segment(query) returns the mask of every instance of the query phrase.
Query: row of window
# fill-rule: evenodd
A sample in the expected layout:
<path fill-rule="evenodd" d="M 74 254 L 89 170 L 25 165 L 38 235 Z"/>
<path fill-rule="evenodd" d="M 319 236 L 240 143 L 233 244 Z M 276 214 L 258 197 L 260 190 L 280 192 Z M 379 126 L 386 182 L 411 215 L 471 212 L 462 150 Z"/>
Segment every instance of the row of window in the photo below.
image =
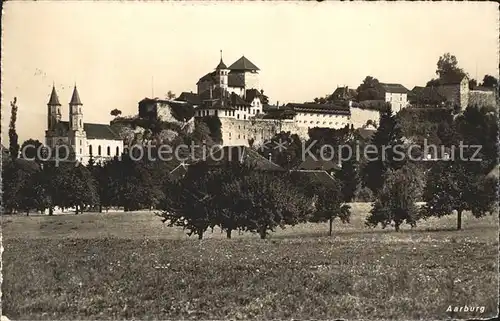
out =
<path fill-rule="evenodd" d="M 308 123 L 308 121 L 301 121 L 299 120 L 296 122 L 301 123 Z M 340 122 L 335 122 L 334 125 L 338 125 L 339 123 Z M 315 122 L 313 121 L 309 121 L 310 124 L 312 124 Z M 328 124 L 331 125 L 334 123 L 332 122 L 328 122 Z M 320 124 L 320 121 L 316 121 L 316 124 Z M 322 124 L 326 124 L 327 122 L 325 121 L 323 121 Z"/>
<path fill-rule="evenodd" d="M 97 156 L 102 156 L 102 152 L 100 144 L 97 149 Z M 106 152 L 107 156 L 111 156 L 111 148 L 109 145 L 106 149 Z M 92 145 L 89 145 L 89 155 L 94 155 Z M 119 147 L 117 145 L 115 152 L 117 157 L 120 153 Z"/>
<path fill-rule="evenodd" d="M 326 118 L 324 117 L 331 117 L 329 118 L 333 117 L 337 118 L 338 117 L 347 117 L 343 115 L 336 115 L 328 114 L 330 115 L 323 114 L 319 115 L 321 114 L 311 114 L 313 113 L 307 114 L 303 114 L 299 113 L 298 117 L 305 116 L 312 116 L 310 117 L 314 116 Z"/>

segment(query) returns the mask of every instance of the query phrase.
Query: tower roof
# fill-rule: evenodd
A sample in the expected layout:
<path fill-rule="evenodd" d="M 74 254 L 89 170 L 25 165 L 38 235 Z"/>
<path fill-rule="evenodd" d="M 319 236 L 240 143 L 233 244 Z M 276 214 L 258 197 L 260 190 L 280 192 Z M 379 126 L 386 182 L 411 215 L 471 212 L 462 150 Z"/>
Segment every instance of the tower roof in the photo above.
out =
<path fill-rule="evenodd" d="M 216 70 L 225 69 L 227 69 L 227 67 L 224 63 L 222 59 L 223 58 L 221 58 L 219 63 L 216 68 Z"/>
<path fill-rule="evenodd" d="M 81 102 L 77 89 L 76 84 L 74 88 L 74 89 L 70 103 L 70 105 L 84 105 Z"/>
<path fill-rule="evenodd" d="M 55 86 L 53 86 L 52 90 L 48 104 L 50 106 L 61 106 L 60 102 L 59 101 L 58 96 L 55 89 Z"/>
<path fill-rule="evenodd" d="M 248 71 L 255 70 L 260 70 L 258 67 L 251 62 L 244 56 L 242 56 L 242 57 L 232 64 L 229 68 L 229 69 L 234 70 Z"/>

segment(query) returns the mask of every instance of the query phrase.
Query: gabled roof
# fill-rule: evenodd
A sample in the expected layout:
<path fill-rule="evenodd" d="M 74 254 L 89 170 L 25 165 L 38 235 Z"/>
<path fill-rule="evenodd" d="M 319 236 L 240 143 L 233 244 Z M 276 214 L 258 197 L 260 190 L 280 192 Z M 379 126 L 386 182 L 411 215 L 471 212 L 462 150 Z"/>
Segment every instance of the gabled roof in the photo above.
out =
<path fill-rule="evenodd" d="M 207 162 L 210 166 L 220 166 L 229 162 L 240 162 L 250 166 L 253 166 L 255 170 L 264 171 L 278 172 L 282 172 L 287 171 L 275 163 L 270 161 L 261 155 L 256 151 L 246 146 L 225 146 L 214 152 L 208 157 Z"/>
<path fill-rule="evenodd" d="M 195 93 L 191 92 L 183 92 L 175 99 L 178 101 L 184 101 L 192 104 L 193 105 L 198 105 L 201 103 L 199 95 Z"/>
<path fill-rule="evenodd" d="M 400 84 L 388 83 L 379 83 L 380 86 L 383 91 L 389 93 L 408 93 L 409 91 L 407 88 Z"/>
<path fill-rule="evenodd" d="M 71 99 L 70 104 L 71 105 L 84 105 L 81 102 L 78 91 L 76 85 L 75 85 Z"/>
<path fill-rule="evenodd" d="M 86 133 L 88 139 L 93 139 L 116 140 L 122 140 L 118 134 L 112 130 L 112 128 L 108 125 L 104 124 L 84 123 L 84 130 Z M 69 132 L 69 121 L 60 121 L 56 126 L 56 131 L 60 131 L 62 137 Z"/>
<path fill-rule="evenodd" d="M 61 106 L 60 102 L 59 101 L 58 96 L 56 92 L 55 86 L 53 86 L 52 90 L 48 104 L 50 106 Z"/>
<path fill-rule="evenodd" d="M 244 74 L 242 73 L 234 72 L 230 72 L 228 75 L 228 85 L 229 87 L 233 87 L 244 88 L 245 86 L 245 81 Z"/>
<path fill-rule="evenodd" d="M 465 74 L 464 76 L 458 75 L 452 75 L 450 76 L 444 76 L 444 77 L 439 79 L 440 86 L 441 85 L 455 85 L 460 84 L 463 80 L 464 78 L 468 80 L 468 78 Z"/>
<path fill-rule="evenodd" d="M 252 102 L 255 98 L 259 98 L 261 101 L 263 103 L 267 97 L 260 92 L 259 90 L 255 89 L 247 89 L 245 95 L 245 99 L 248 103 Z"/>
<path fill-rule="evenodd" d="M 297 112 L 307 112 L 318 113 L 331 114 L 346 115 L 350 115 L 350 109 L 348 105 L 347 106 L 335 104 L 322 104 L 306 103 L 302 104 L 290 103 L 285 106 Z"/>
<path fill-rule="evenodd" d="M 198 85 L 200 82 L 211 81 L 215 81 L 215 77 L 216 73 L 215 71 L 208 73 L 199 79 L 197 83 Z"/>
<path fill-rule="evenodd" d="M 325 160 L 320 157 L 316 157 L 316 159 L 309 155 L 298 167 L 297 165 L 297 170 L 324 170 L 328 171 L 333 170 L 338 170 L 341 168 L 332 160 Z"/>
<path fill-rule="evenodd" d="M 446 96 L 443 93 L 438 87 L 417 87 L 413 88 L 409 97 L 410 102 L 419 104 L 432 105 L 439 105 L 447 100 Z"/>
<path fill-rule="evenodd" d="M 331 97 L 334 99 L 351 99 L 355 97 L 356 97 L 356 90 L 354 89 L 349 89 L 348 86 L 342 86 L 344 87 L 339 87 L 332 93 Z"/>
<path fill-rule="evenodd" d="M 246 57 L 243 56 L 235 62 L 230 66 L 229 67 L 230 70 L 247 71 L 256 71 L 260 70 L 260 69 L 246 58 Z"/>

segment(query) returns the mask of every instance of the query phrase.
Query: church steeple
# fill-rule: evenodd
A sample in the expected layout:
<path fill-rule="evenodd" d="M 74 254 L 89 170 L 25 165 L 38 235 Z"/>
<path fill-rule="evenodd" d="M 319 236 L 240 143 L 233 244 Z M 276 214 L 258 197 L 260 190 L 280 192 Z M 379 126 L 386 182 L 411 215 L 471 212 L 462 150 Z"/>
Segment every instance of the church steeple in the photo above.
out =
<path fill-rule="evenodd" d="M 83 131 L 84 126 L 83 124 L 83 120 L 82 105 L 77 88 L 75 83 L 75 85 L 69 106 L 69 113 L 70 129 L 72 130 L 79 131 Z"/>
<path fill-rule="evenodd" d="M 70 103 L 70 105 L 84 105 L 81 102 L 77 88 L 75 83 L 75 85 L 72 96 Z"/>
<path fill-rule="evenodd" d="M 55 85 L 53 85 L 52 90 L 48 104 L 48 106 L 61 106 L 60 102 L 59 101 L 57 93 L 55 87 Z"/>
<path fill-rule="evenodd" d="M 61 105 L 59 101 L 57 93 L 55 88 L 55 84 L 53 84 L 52 91 L 49 100 L 47 104 L 48 108 L 48 117 L 47 128 L 48 130 L 52 130 L 55 125 L 61 120 L 61 111 L 60 109 Z"/>

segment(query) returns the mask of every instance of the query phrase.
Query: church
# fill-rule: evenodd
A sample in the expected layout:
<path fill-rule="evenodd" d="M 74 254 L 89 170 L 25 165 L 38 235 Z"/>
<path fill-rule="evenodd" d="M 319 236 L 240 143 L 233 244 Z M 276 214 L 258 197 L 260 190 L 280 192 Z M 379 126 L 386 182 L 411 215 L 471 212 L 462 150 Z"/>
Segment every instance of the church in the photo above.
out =
<path fill-rule="evenodd" d="M 75 85 L 69 105 L 69 116 L 68 121 L 61 121 L 61 105 L 54 85 L 47 105 L 48 109 L 47 128 L 45 136 L 45 142 L 46 146 L 53 148 L 59 145 L 68 145 L 74 153 L 74 160 L 78 161 L 85 165 L 88 164 L 91 154 L 95 161 L 103 161 L 119 155 L 123 152 L 123 141 L 117 133 L 107 124 L 84 123 L 83 114 L 83 106 L 76 85 Z"/>

